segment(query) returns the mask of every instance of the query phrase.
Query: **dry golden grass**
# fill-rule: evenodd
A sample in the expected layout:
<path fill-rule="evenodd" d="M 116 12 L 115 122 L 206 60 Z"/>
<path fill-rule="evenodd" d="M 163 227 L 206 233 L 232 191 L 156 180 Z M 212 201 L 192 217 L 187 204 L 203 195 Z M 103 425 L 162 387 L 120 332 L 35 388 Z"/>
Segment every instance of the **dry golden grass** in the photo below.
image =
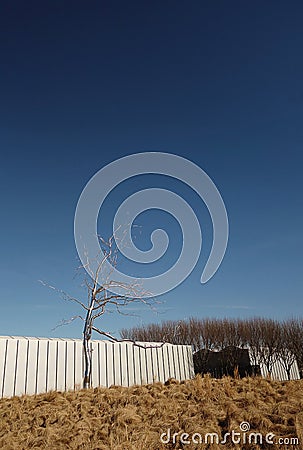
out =
<path fill-rule="evenodd" d="M 59 393 L 54 392 L 33 396 L 26 396 L 0 400 L 0 448 L 5 450 L 46 449 L 54 450 L 76 449 L 125 450 L 132 449 L 141 450 L 180 449 L 233 449 L 237 450 L 282 449 L 303 449 L 303 380 L 287 382 L 274 382 L 267 379 L 257 378 L 234 379 L 226 378 L 219 380 L 198 376 L 193 380 L 180 383 L 172 379 L 165 385 L 158 383 L 146 386 L 99 388 L 86 391 Z M 225 444 L 182 444 L 179 440 L 182 431 L 188 433 L 191 439 L 193 433 L 199 433 L 203 436 L 208 432 L 217 432 L 221 440 L 226 432 L 233 430 L 239 432 L 239 424 L 244 421 L 250 422 L 251 430 L 262 434 L 273 433 L 278 437 L 299 437 L 302 445 L 272 445 L 264 443 L 260 445 L 231 443 Z M 180 432 L 176 443 L 162 444 L 159 436 L 169 428 L 173 432 Z"/>

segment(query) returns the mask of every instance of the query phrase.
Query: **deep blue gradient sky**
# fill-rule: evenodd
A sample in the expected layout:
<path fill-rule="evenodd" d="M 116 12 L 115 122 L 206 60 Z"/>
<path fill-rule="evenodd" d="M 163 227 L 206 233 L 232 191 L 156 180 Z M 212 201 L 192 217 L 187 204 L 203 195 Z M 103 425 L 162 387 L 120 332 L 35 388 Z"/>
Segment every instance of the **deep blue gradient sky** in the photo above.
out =
<path fill-rule="evenodd" d="M 171 152 L 192 160 L 209 174 L 222 194 L 229 215 L 230 239 L 226 255 L 218 272 L 205 286 L 198 282 L 211 245 L 211 225 L 207 212 L 193 193 L 178 184 L 155 176 L 137 182 L 137 186 L 162 185 L 186 195 L 204 224 L 205 244 L 199 263 L 189 278 L 175 290 L 161 297 L 163 302 L 156 315 L 145 309 L 137 311 L 140 317 L 105 316 L 98 325 L 117 335 L 121 328 L 155 321 L 186 318 L 190 316 L 235 317 L 263 316 L 283 318 L 302 314 L 303 252 L 302 176 L 303 120 L 303 40 L 302 25 L 303 5 L 299 2 L 274 1 L 130 2 L 28 1 L 1 1 L 0 12 L 0 130 L 1 174 L 0 333 L 6 335 L 81 337 L 82 324 L 78 322 L 50 331 L 64 318 L 80 313 L 76 305 L 65 302 L 55 293 L 37 282 L 40 278 L 77 296 L 86 294 L 80 290 L 81 276 L 75 276 L 78 264 L 73 235 L 73 219 L 78 198 L 85 185 L 95 172 L 119 157 L 143 151 Z M 153 222 L 158 229 L 163 221 L 173 233 L 176 224 L 159 213 L 137 219 L 143 230 L 141 248 L 145 248 Z M 123 196 L 135 190 L 129 181 L 108 202 L 103 215 L 110 216 Z"/>

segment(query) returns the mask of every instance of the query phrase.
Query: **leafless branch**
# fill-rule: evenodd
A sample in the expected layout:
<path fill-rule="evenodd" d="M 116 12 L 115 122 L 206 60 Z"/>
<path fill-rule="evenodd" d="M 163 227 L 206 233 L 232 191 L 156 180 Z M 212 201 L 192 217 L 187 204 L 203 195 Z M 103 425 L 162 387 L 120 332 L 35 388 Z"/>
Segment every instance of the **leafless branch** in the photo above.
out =
<path fill-rule="evenodd" d="M 89 344 L 93 331 L 113 342 L 121 342 L 121 340 L 113 336 L 108 332 L 97 327 L 95 324 L 96 319 L 106 314 L 114 311 L 123 315 L 132 315 L 127 310 L 128 306 L 135 303 L 140 303 L 154 310 L 154 304 L 158 303 L 154 299 L 150 299 L 150 293 L 144 290 L 141 283 L 135 279 L 129 283 L 125 283 L 118 281 L 113 278 L 113 272 L 117 264 L 117 248 L 115 248 L 115 238 L 119 228 L 107 241 L 99 236 L 99 240 L 101 245 L 101 251 L 95 260 L 91 261 L 88 254 L 85 250 L 85 262 L 80 268 L 85 270 L 90 276 L 91 280 L 85 279 L 84 282 L 88 295 L 87 304 L 63 291 L 40 280 L 43 285 L 58 292 L 63 299 L 74 302 L 82 307 L 85 312 L 85 317 L 77 315 L 67 320 L 63 320 L 55 329 L 60 326 L 69 324 L 79 317 L 84 322 L 83 335 L 83 341 L 85 365 L 84 378 L 84 387 L 89 387 L 91 382 L 91 349 Z M 164 340 L 158 344 L 153 344 L 149 345 L 141 344 L 132 339 L 124 339 L 123 342 L 130 342 L 137 347 L 146 348 L 157 348 L 164 345 Z M 125 232 L 121 234 L 120 238 L 124 239 L 126 235 Z"/>

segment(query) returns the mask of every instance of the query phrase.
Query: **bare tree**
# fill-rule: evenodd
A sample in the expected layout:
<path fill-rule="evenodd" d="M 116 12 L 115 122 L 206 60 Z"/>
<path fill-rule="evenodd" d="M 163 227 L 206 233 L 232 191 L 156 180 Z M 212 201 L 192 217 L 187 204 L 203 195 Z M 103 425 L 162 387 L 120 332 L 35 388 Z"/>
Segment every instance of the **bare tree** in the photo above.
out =
<path fill-rule="evenodd" d="M 207 373 L 207 366 L 211 352 L 215 349 L 217 349 L 218 343 L 218 337 L 219 327 L 216 321 L 218 320 L 205 318 L 205 319 L 190 318 L 189 321 L 190 335 L 193 346 L 195 351 L 194 356 L 195 368 L 197 372 L 202 373 Z"/>
<path fill-rule="evenodd" d="M 221 351 L 220 356 L 222 369 L 224 373 L 232 374 L 236 370 L 238 370 L 238 368 L 240 357 L 240 349 L 243 345 L 243 340 L 240 334 L 239 320 L 229 319 L 226 318 L 218 321 L 220 331 L 218 334 L 218 340 L 219 346 L 218 346 Z"/>
<path fill-rule="evenodd" d="M 242 339 L 245 347 L 248 347 L 253 368 L 253 373 L 258 372 L 258 368 L 262 360 L 262 335 L 261 318 L 255 317 L 250 319 L 244 320 L 241 329 Z"/>
<path fill-rule="evenodd" d="M 296 360 L 295 352 L 294 354 L 293 350 L 292 352 L 296 336 L 296 328 L 292 326 L 292 321 L 290 320 L 281 322 L 279 332 L 280 332 L 279 341 L 278 353 L 281 363 L 287 374 L 288 380 L 292 379 L 291 378 L 291 369 L 294 364 Z"/>
<path fill-rule="evenodd" d="M 287 335 L 289 351 L 294 355 L 298 365 L 300 376 L 303 379 L 303 319 L 297 318 L 299 319 L 290 319 L 285 323 L 285 327 L 287 327 Z"/>
<path fill-rule="evenodd" d="M 261 354 L 261 359 L 265 365 L 269 375 L 270 377 L 272 372 L 273 367 L 279 356 L 278 352 L 280 347 L 280 326 L 278 322 L 272 319 L 259 319 L 260 326 L 261 332 L 261 346 L 260 350 Z"/>
<path fill-rule="evenodd" d="M 92 354 L 91 353 L 90 342 L 93 331 L 113 342 L 117 342 L 122 341 L 110 333 L 96 326 L 96 320 L 106 313 L 114 312 L 125 315 L 132 315 L 126 308 L 131 304 L 140 303 L 153 309 L 156 302 L 154 299 L 150 299 L 150 293 L 144 290 L 141 283 L 135 279 L 129 283 L 124 283 L 117 281 L 113 278 L 114 269 L 117 264 L 117 250 L 115 246 L 115 239 L 113 235 L 108 241 L 100 238 L 101 253 L 94 261 L 94 265 L 87 257 L 86 265 L 79 268 L 86 270 L 90 277 L 84 281 L 88 297 L 86 302 L 71 296 L 65 292 L 57 289 L 44 282 L 41 283 L 60 293 L 63 298 L 76 303 L 83 309 L 84 313 L 74 316 L 68 320 L 64 320 L 61 324 L 66 324 L 70 323 L 76 319 L 82 320 L 84 324 L 83 333 L 84 367 L 84 378 L 83 387 L 88 388 L 91 384 Z M 141 348 L 152 348 L 164 345 L 164 341 L 157 345 L 147 345 L 141 344 L 132 339 L 123 339 L 123 341 L 128 341 Z"/>

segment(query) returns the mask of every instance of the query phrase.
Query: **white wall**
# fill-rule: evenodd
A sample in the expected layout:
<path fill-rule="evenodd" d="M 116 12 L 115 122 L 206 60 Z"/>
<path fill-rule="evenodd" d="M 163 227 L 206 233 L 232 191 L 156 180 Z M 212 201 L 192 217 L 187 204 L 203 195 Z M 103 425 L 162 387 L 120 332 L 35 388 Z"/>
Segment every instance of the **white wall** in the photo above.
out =
<path fill-rule="evenodd" d="M 280 381 L 284 381 L 288 380 L 287 374 L 280 357 L 275 357 L 272 367 L 271 375 L 271 379 Z M 300 375 L 297 362 L 295 359 L 290 371 L 290 376 L 291 380 L 296 380 L 300 379 Z M 269 374 L 266 366 L 260 357 L 256 358 L 259 363 L 261 374 L 263 377 L 267 377 Z M 249 349 L 251 363 L 255 360 L 251 355 L 251 350 Z"/>
<path fill-rule="evenodd" d="M 54 390 L 62 391 L 80 389 L 83 384 L 83 356 L 82 341 L 74 339 L 54 339 L 2 336 L 0 340 L 0 397 L 7 397 L 25 394 L 31 395 Z M 140 348 L 128 342 L 113 343 L 106 341 L 91 341 L 92 355 L 92 387 L 117 385 L 130 386 L 136 384 L 150 383 L 157 381 L 165 382 L 169 378 L 175 378 L 179 380 L 191 379 L 194 375 L 192 348 L 188 346 L 166 344 L 158 348 Z"/>
<path fill-rule="evenodd" d="M 288 380 L 287 372 L 286 371 L 280 359 L 278 357 L 277 359 L 272 366 L 271 379 L 275 380 L 284 381 Z M 296 380 L 300 379 L 300 376 L 298 366 L 296 361 L 295 361 L 291 368 L 290 373 L 290 379 L 292 380 Z M 260 368 L 262 376 L 264 377 L 268 376 L 268 371 L 264 363 L 260 363 Z"/>

